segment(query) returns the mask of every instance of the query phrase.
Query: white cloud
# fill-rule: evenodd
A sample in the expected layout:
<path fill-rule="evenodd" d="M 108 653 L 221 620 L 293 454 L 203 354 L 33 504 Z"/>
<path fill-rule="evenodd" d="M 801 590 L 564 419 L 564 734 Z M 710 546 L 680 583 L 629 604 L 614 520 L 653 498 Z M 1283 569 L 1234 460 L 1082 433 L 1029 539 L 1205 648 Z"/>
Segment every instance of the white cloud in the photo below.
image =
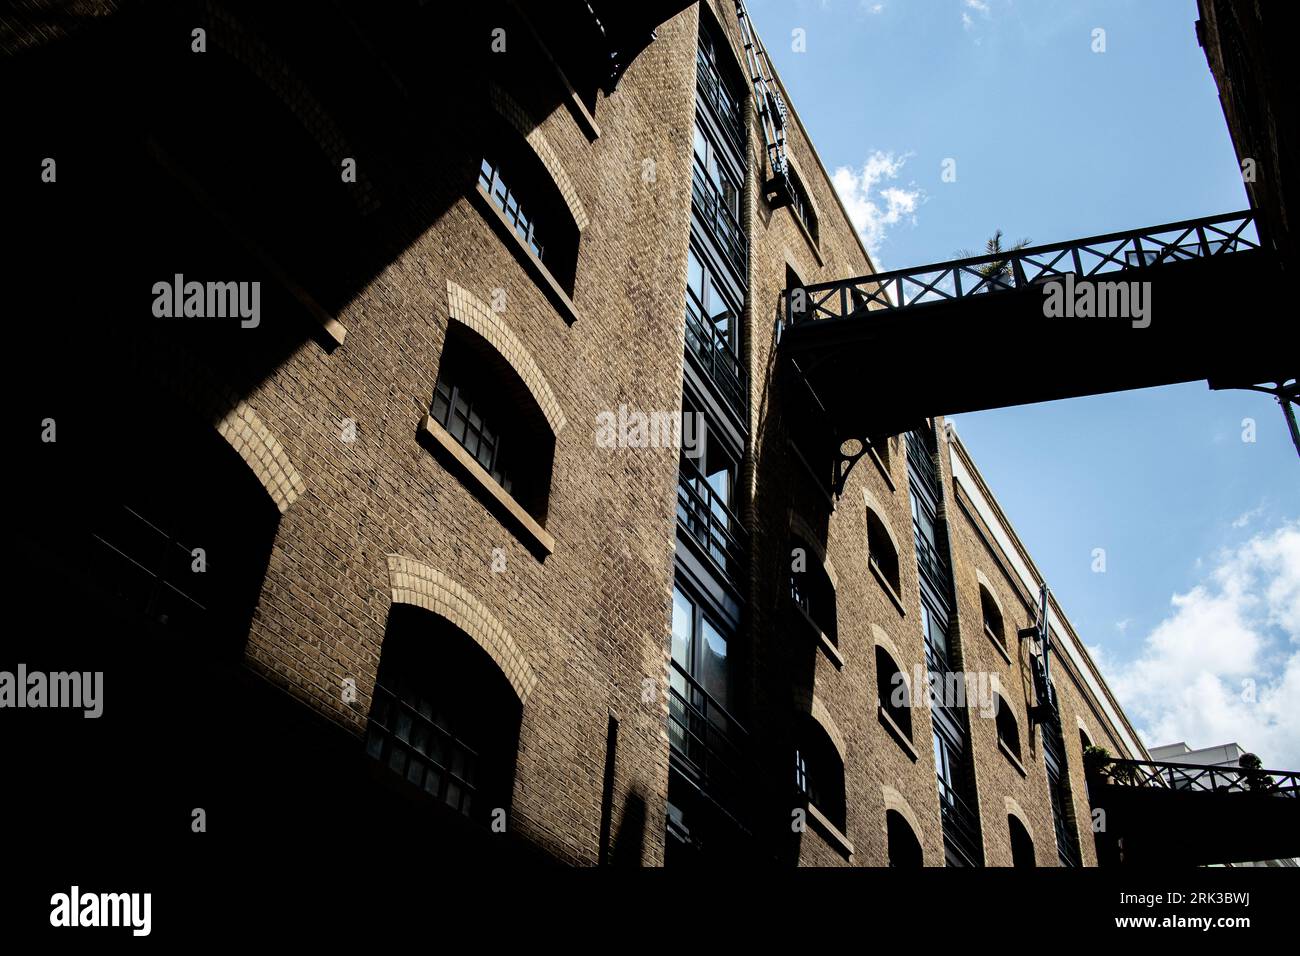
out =
<path fill-rule="evenodd" d="M 1260 506 L 1245 512 L 1232 521 L 1232 528 L 1239 529 L 1246 527 L 1249 523 L 1262 514 L 1265 507 L 1261 504 Z"/>
<path fill-rule="evenodd" d="M 1149 746 L 1184 740 L 1194 748 L 1234 742 L 1260 755 L 1266 766 L 1275 769 L 1300 769 L 1300 665 L 1300 522 L 1291 522 L 1219 555 L 1202 581 L 1187 592 L 1171 597 L 1171 612 L 1147 637 L 1135 661 L 1106 668 L 1108 680 Z"/>
<path fill-rule="evenodd" d="M 908 157 L 878 150 L 872 153 L 860 169 L 856 171 L 846 166 L 837 167 L 832 177 L 832 181 L 849 214 L 850 219 L 870 253 L 875 257 L 890 228 L 907 219 L 914 225 L 916 209 L 924 200 L 924 192 L 913 184 L 908 188 L 893 186 L 878 188 L 883 181 L 897 179 Z"/>
<path fill-rule="evenodd" d="M 976 22 L 969 11 L 976 11 L 985 19 L 991 19 L 992 13 L 988 0 L 963 0 L 963 4 L 966 9 L 961 11 L 961 20 L 965 30 L 973 30 Z"/>

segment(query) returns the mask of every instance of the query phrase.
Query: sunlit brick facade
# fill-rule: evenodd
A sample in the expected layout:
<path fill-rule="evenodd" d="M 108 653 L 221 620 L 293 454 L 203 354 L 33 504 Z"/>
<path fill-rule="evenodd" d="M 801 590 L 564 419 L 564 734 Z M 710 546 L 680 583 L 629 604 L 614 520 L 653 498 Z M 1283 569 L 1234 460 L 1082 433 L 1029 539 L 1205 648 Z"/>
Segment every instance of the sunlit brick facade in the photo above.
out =
<path fill-rule="evenodd" d="M 35 449 L 19 534 L 35 558 L 21 584 L 58 612 L 14 649 L 53 668 L 103 669 L 110 696 L 95 747 L 149 746 L 172 755 L 127 780 L 93 757 L 74 774 L 32 741 L 19 753 L 53 783 L 30 798 L 35 833 L 69 810 L 67 787 L 91 773 L 103 799 L 84 822 L 87 852 L 129 830 L 164 853 L 186 837 L 195 806 L 234 840 L 268 834 L 311 855 L 329 843 L 398 841 L 435 858 L 674 865 L 706 860 L 810 865 L 1095 864 L 1081 754 L 1084 740 L 1139 758 L 1142 746 L 1058 607 L 1051 614 L 1060 746 L 1044 748 L 1030 641 L 1041 578 L 966 451 L 941 420 L 875 441 L 834 495 L 821 448 L 788 425 L 803 382 L 777 358 L 783 289 L 874 270 L 797 115 L 787 131 L 795 201 L 775 208 L 763 196 L 767 157 L 733 4 L 648 4 L 645 23 L 593 22 L 587 4 L 485 3 L 453 22 L 441 5 L 223 3 L 102 3 L 90 14 L 7 24 L 5 72 L 34 91 L 24 134 L 27 310 L 68 318 L 53 350 L 49 323 L 19 330 L 43 371 L 22 412 L 58 432 Z M 938 668 L 996 687 L 1016 734 L 973 699 L 934 712 L 915 680 Z M 256 311 L 213 315 L 229 291 L 209 284 L 260 283 Z M 177 285 L 193 312 L 160 316 L 155 284 Z M 890 665 L 907 677 L 911 706 L 883 702 Z M 116 223 L 147 222 L 146 239 L 121 242 Z M 644 423 L 681 422 L 671 442 Z"/>

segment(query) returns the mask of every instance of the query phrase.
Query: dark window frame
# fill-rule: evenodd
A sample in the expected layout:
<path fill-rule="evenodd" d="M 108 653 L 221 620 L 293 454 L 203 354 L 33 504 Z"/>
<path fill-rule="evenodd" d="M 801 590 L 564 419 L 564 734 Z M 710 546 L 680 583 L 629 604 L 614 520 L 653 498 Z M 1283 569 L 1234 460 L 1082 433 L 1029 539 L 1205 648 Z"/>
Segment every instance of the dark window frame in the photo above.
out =
<path fill-rule="evenodd" d="M 897 596 L 902 595 L 900 561 L 897 548 L 892 539 L 883 520 L 873 507 L 867 507 L 867 516 L 868 560 Z M 876 529 L 873 533 L 873 524 Z"/>
<path fill-rule="evenodd" d="M 1005 625 L 1002 613 L 988 588 L 981 584 L 980 586 L 981 608 L 983 620 L 983 626 L 987 634 L 995 639 L 996 643 L 1006 648 Z"/>
<path fill-rule="evenodd" d="M 995 725 L 999 744 L 1013 754 L 1017 760 L 1021 760 L 1021 748 L 1019 726 L 1014 713 L 1001 695 L 995 695 L 996 704 Z"/>
<path fill-rule="evenodd" d="M 545 248 L 537 238 L 535 231 L 536 219 L 527 215 L 517 192 L 509 185 L 502 173 L 502 163 L 492 161 L 490 153 L 486 152 L 480 161 L 478 184 L 498 208 L 519 237 L 540 261 L 546 263 Z"/>
<path fill-rule="evenodd" d="M 363 745 L 364 753 L 427 798 L 479 824 L 488 825 L 493 810 L 509 807 L 516 770 L 522 706 L 503 672 L 472 638 L 445 618 L 406 604 L 392 607 L 381 653 Z M 440 640 L 427 640 L 431 629 Z"/>
<path fill-rule="evenodd" d="M 901 668 L 890 653 L 882 646 L 876 644 L 875 653 L 878 704 L 910 742 L 913 738 L 913 727 L 911 717 L 911 693 L 905 679 L 900 680 L 904 695 L 904 702 L 900 707 L 892 702 L 898 685 L 893 676 L 898 675 L 900 679 L 905 677 Z"/>
<path fill-rule="evenodd" d="M 732 144 L 743 149 L 745 145 L 744 106 L 749 94 L 730 46 L 721 27 L 713 23 L 711 17 L 701 15 L 697 43 L 697 85 L 705 90 L 704 100 L 715 115 L 718 122 L 736 142 Z M 707 72 L 700 75 L 701 68 Z"/>
<path fill-rule="evenodd" d="M 847 822 L 846 777 L 843 761 L 825 729 L 810 716 L 804 715 L 797 733 L 794 754 L 795 790 L 812 805 L 843 834 L 846 830 Z"/>
<path fill-rule="evenodd" d="M 790 536 L 791 565 L 789 579 L 791 599 L 828 639 L 832 645 L 838 645 L 838 623 L 836 590 L 816 550 L 798 532 Z M 796 548 L 804 550 L 805 570 L 800 572 L 793 569 L 793 553 Z"/>
<path fill-rule="evenodd" d="M 1013 867 L 1037 867 L 1033 839 L 1024 825 L 1015 814 L 1008 814 L 1008 825 Z"/>
<path fill-rule="evenodd" d="M 806 187 L 792 167 L 787 170 L 793 188 L 790 206 L 791 211 L 801 222 L 811 238 L 815 246 L 820 246 L 818 217 Z"/>
<path fill-rule="evenodd" d="M 888 809 L 886 815 L 888 866 L 892 868 L 914 869 L 923 867 L 923 851 L 918 837 L 908 820 L 896 810 Z"/>
<path fill-rule="evenodd" d="M 430 407 L 430 416 L 447 430 L 508 494 L 512 491 L 512 479 L 501 467 L 501 447 L 500 432 L 488 429 L 489 415 L 483 414 L 482 407 L 462 384 L 450 381 L 445 375 L 440 373 Z M 444 411 L 438 412 L 441 404 Z"/>
<path fill-rule="evenodd" d="M 430 420 L 442 427 L 511 499 L 543 527 L 548 513 L 554 466 L 555 436 L 530 390 L 512 366 L 476 331 L 460 323 L 451 322 L 444 343 L 435 384 L 428 408 Z M 454 423 L 458 407 L 463 407 L 466 426 L 460 435 Z M 480 456 L 486 446 L 491 448 L 487 463 Z M 484 444 L 483 431 L 489 431 L 492 442 Z M 476 437 L 472 443 L 466 439 L 472 434 Z"/>
<path fill-rule="evenodd" d="M 518 243 L 517 252 L 529 260 L 530 269 L 539 267 L 565 297 L 574 294 L 582 234 L 571 210 L 554 178 L 523 135 L 488 105 L 478 149 L 472 191 L 477 193 L 492 207 L 491 215 L 499 218 L 497 226 L 510 231 L 512 240 Z"/>

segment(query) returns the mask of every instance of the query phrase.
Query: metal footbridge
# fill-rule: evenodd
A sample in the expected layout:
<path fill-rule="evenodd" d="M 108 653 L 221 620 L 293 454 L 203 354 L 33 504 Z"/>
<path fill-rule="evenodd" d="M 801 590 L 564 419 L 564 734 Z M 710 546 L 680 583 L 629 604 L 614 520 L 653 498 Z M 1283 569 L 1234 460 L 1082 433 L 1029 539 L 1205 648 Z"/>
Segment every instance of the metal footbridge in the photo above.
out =
<path fill-rule="evenodd" d="M 1269 243 L 1260 240 L 1253 211 L 1244 211 L 785 289 L 779 311 L 779 353 L 809 388 L 811 417 L 820 417 L 836 446 L 902 432 L 928 417 L 1200 380 L 1216 388 L 1260 386 L 1282 404 L 1299 449 L 1294 410 L 1300 364 L 1294 316 L 1284 294 L 1282 265 Z M 837 470 L 837 492 L 847 468 Z"/>

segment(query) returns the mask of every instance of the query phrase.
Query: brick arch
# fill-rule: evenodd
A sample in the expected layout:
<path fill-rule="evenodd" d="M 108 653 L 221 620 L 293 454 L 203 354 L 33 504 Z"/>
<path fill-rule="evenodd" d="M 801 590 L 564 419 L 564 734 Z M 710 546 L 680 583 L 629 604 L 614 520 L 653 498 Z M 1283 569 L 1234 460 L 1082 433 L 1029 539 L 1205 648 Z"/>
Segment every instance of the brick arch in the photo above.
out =
<path fill-rule="evenodd" d="M 904 680 L 908 687 L 910 696 L 912 691 L 911 676 L 906 669 L 905 664 L 906 659 L 884 629 L 873 622 L 871 626 L 873 642 L 888 653 L 903 676 Z M 917 706 L 914 699 L 913 706 Z"/>
<path fill-rule="evenodd" d="M 880 823 L 884 837 L 884 845 L 888 846 L 888 836 L 887 813 L 892 809 L 905 819 L 911 828 L 916 839 L 922 849 L 922 859 L 924 864 L 925 846 L 924 831 L 920 824 L 919 818 L 903 795 L 895 788 L 885 783 L 882 787 L 883 804 L 885 812 L 881 814 Z"/>
<path fill-rule="evenodd" d="M 1088 727 L 1081 716 L 1076 714 L 1076 721 L 1078 729 L 1086 736 L 1091 745 L 1097 746 L 1096 742 L 1097 738 Z"/>
<path fill-rule="evenodd" d="M 1004 806 L 1006 813 L 1010 816 L 1015 816 L 1037 847 L 1037 839 L 1032 825 L 1029 821 L 1029 817 L 1024 811 L 1014 797 L 1008 796 L 1004 796 Z"/>
<path fill-rule="evenodd" d="M 555 150 L 538 125 L 533 122 L 521 106 L 500 87 L 494 84 L 490 88 L 491 102 L 494 108 L 524 139 L 547 171 L 571 214 L 579 232 L 585 231 L 589 223 L 589 218 L 577 193 L 575 185 L 563 167 Z"/>
<path fill-rule="evenodd" d="M 282 444 L 245 398 L 216 384 L 204 370 L 185 353 L 177 349 L 169 349 L 166 362 L 160 362 L 154 367 L 135 366 L 135 375 L 148 377 L 163 388 L 175 402 L 190 409 L 209 422 L 248 466 L 282 514 L 306 492 L 306 483 Z"/>
<path fill-rule="evenodd" d="M 451 318 L 473 330 L 485 340 L 515 372 L 528 390 L 545 418 L 552 432 L 556 436 L 567 425 L 567 420 L 554 393 L 528 349 L 496 312 L 479 299 L 455 282 L 447 280 L 448 311 Z"/>
<path fill-rule="evenodd" d="M 800 514 L 792 508 L 788 511 L 789 521 L 789 529 L 805 541 L 813 550 L 815 554 L 833 587 L 838 591 L 838 578 L 834 567 L 830 560 L 826 551 L 811 528 Z"/>
<path fill-rule="evenodd" d="M 889 538 L 892 545 L 901 562 L 903 553 L 889 520 L 888 513 L 869 490 L 864 488 L 863 492 L 865 508 L 875 513 Z"/>
<path fill-rule="evenodd" d="M 214 423 L 216 429 L 252 470 L 282 514 L 305 492 L 306 488 L 303 478 L 291 461 L 282 445 L 247 402 L 241 399 L 228 403 L 226 411 Z"/>
<path fill-rule="evenodd" d="M 843 765 L 847 768 L 847 748 L 843 735 L 821 699 L 816 694 L 805 691 L 795 692 L 795 704 L 798 709 L 809 716 L 820 726 L 830 739 L 838 754 Z"/>
<path fill-rule="evenodd" d="M 447 620 L 468 636 L 488 654 L 510 683 L 522 705 L 526 704 L 537 683 L 536 673 L 523 652 L 496 618 L 473 594 L 438 570 L 413 559 L 390 553 L 387 557 L 392 603 L 419 606 Z"/>
<path fill-rule="evenodd" d="M 1005 627 L 1007 619 L 1007 616 L 997 592 L 990 580 L 981 570 L 977 568 L 976 572 L 977 583 L 987 591 L 1003 620 Z"/>

